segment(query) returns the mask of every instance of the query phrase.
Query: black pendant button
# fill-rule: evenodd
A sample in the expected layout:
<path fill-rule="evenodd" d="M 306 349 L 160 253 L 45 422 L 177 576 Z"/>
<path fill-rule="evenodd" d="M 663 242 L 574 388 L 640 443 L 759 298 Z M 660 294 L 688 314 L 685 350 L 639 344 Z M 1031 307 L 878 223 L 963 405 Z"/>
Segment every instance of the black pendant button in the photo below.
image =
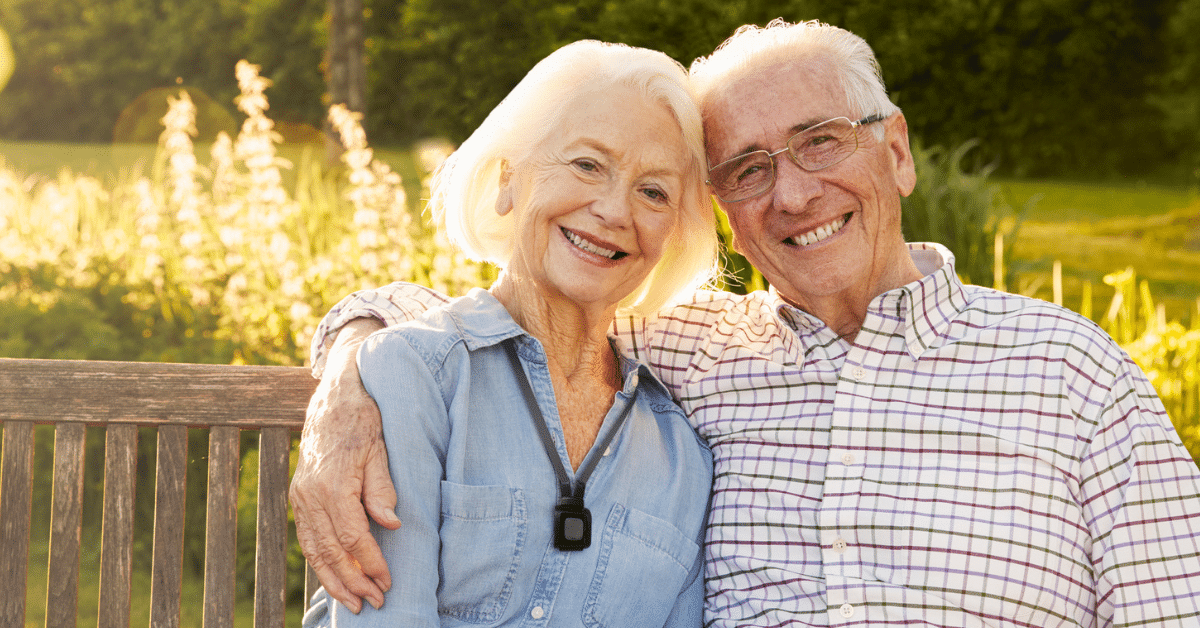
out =
<path fill-rule="evenodd" d="M 554 544 L 557 549 L 564 551 L 579 551 L 590 547 L 591 529 L 591 516 L 582 499 L 567 497 L 561 497 L 555 507 L 554 516 Z"/>

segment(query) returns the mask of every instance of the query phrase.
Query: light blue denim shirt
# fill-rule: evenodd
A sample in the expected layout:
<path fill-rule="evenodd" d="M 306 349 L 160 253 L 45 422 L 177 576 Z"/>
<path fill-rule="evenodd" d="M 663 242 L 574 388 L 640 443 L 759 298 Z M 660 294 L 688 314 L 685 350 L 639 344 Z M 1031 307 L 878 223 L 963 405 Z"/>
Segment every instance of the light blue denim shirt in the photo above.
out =
<path fill-rule="evenodd" d="M 393 584 L 380 611 L 366 605 L 357 617 L 318 590 L 304 626 L 517 626 L 590 627 L 701 626 L 703 606 L 702 543 L 712 477 L 712 456 L 661 383 L 639 364 L 623 358 L 624 389 L 617 393 L 596 442 L 606 435 L 637 388 L 633 410 L 606 452 L 592 448 L 587 457 L 601 457 L 586 486 L 586 504 L 592 514 L 592 546 L 574 553 L 553 548 L 552 513 L 559 494 L 556 476 L 533 421 L 546 421 L 563 464 L 574 480 L 542 345 L 515 323 L 501 304 L 485 290 L 478 289 L 414 321 L 378 332 L 365 343 L 358 357 L 363 384 L 379 404 L 402 527 L 395 531 L 373 528 L 392 573 Z M 542 416 L 532 414 L 503 343 L 513 336 Z"/>

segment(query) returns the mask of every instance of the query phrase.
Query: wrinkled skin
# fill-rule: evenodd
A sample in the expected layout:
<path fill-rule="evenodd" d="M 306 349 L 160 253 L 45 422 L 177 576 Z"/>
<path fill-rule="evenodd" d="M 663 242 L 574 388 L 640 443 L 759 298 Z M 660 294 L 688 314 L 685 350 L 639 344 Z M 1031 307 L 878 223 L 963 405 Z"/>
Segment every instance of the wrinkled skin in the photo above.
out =
<path fill-rule="evenodd" d="M 307 409 L 297 467 L 288 493 L 295 516 L 298 540 L 304 555 L 329 594 L 354 612 L 361 611 L 363 598 L 378 609 L 383 603 L 383 593 L 391 587 L 391 577 L 375 538 L 370 533 L 367 514 L 384 528 L 395 529 L 401 525 L 395 513 L 397 498 L 390 479 L 378 408 L 359 381 L 356 359 L 358 347 L 370 333 L 383 327 L 377 320 L 359 318 L 342 328 L 328 358 L 326 371 Z"/>

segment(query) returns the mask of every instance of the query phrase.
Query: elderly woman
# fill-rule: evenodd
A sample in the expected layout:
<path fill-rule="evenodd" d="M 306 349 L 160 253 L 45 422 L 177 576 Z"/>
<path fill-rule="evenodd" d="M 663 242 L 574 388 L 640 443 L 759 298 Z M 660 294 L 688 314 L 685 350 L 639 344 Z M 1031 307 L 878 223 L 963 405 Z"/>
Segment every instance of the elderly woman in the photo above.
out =
<path fill-rule="evenodd" d="M 538 63 L 434 177 L 431 205 L 450 237 L 471 256 L 503 266 L 499 280 L 408 323 L 376 333 L 361 348 L 358 359 L 362 382 L 380 407 L 402 528 L 374 531 L 389 564 L 404 567 L 380 609 L 366 608 L 356 616 L 320 591 L 304 625 L 349 624 L 404 626 L 545 624 L 555 626 L 699 626 L 703 607 L 702 538 L 712 474 L 711 456 L 662 385 L 643 367 L 617 356 L 606 334 L 619 310 L 651 312 L 709 279 L 717 256 L 713 217 L 704 188 L 701 125 L 683 68 L 660 52 L 583 40 L 565 47 Z"/>

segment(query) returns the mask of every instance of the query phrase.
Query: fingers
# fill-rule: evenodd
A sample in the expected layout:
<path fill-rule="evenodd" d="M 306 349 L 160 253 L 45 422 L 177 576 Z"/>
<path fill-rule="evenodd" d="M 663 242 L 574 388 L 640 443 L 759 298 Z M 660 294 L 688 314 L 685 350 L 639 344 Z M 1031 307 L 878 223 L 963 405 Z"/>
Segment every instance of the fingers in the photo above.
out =
<path fill-rule="evenodd" d="M 398 529 L 401 523 L 395 513 L 397 495 L 389 473 L 386 449 L 378 440 L 368 453 L 365 463 L 363 483 L 363 503 L 368 513 L 379 525 L 392 530 Z"/>
<path fill-rule="evenodd" d="M 297 525 L 297 537 L 307 561 L 312 568 L 321 584 L 329 595 L 355 613 L 360 613 L 362 606 L 362 599 L 350 592 L 339 578 L 335 569 L 322 558 L 328 553 L 317 546 L 313 534 L 301 533 L 301 527 Z"/>
<path fill-rule="evenodd" d="M 370 517 L 383 527 L 394 530 L 399 528 L 401 523 L 395 512 L 397 497 L 388 471 L 386 451 L 381 443 L 377 443 L 368 455 L 364 469 L 363 492 L 363 504 Z M 388 591 L 392 587 L 389 569 L 374 539 L 370 537 L 361 543 L 347 549 L 359 563 L 363 571 L 382 591 Z"/>
<path fill-rule="evenodd" d="M 351 531 L 355 526 L 348 521 L 340 523 L 334 525 L 345 532 L 339 539 L 342 549 L 351 557 L 352 565 L 348 566 L 348 574 L 341 577 L 352 592 L 366 599 L 378 609 L 383 603 L 383 592 L 390 589 L 391 583 L 387 564 L 374 537 L 370 533 L 355 534 Z M 357 517 L 365 527 L 366 519 L 364 511 L 358 510 Z M 335 571 L 342 575 L 342 570 L 335 567 Z"/>
<path fill-rule="evenodd" d="M 353 550 L 371 557 L 372 564 L 384 562 L 368 527 L 365 513 L 357 500 L 346 500 L 331 511 L 340 513 L 336 521 L 329 514 L 331 510 L 315 505 L 294 488 L 291 492 L 293 509 L 296 513 L 297 537 L 303 553 L 329 595 L 357 614 L 361 610 L 363 598 L 377 609 L 383 605 L 383 590 L 372 580 L 365 575 L 352 554 Z M 374 547 L 374 556 L 370 555 L 369 547 Z"/>

